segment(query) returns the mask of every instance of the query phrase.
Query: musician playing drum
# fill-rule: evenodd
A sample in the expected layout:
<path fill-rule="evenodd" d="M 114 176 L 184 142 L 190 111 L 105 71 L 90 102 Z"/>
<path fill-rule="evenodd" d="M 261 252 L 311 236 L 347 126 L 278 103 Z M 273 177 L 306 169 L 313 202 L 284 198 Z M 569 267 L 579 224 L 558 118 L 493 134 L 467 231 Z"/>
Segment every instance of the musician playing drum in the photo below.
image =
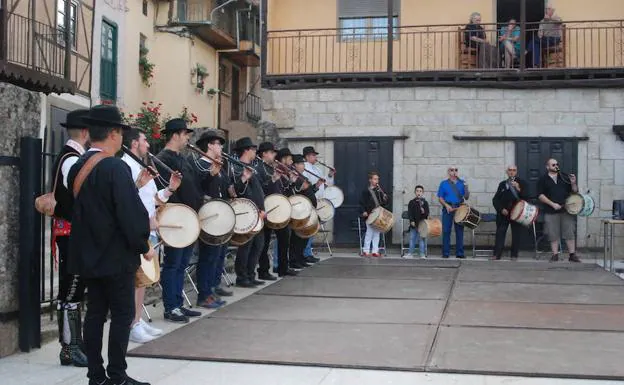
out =
<path fill-rule="evenodd" d="M 238 248 L 235 261 L 236 285 L 240 287 L 251 288 L 264 284 L 264 281 L 256 280 L 256 268 L 264 243 L 264 232 L 261 231 L 248 242 Z M 264 203 L 265 195 L 260 181 L 257 176 L 251 172 L 248 168 L 232 165 L 232 175 L 234 182 L 234 188 L 237 196 L 249 199 L 255 204 L 260 212 L 261 218 L 264 218 Z M 235 141 L 234 150 L 243 164 L 251 166 L 253 161 L 256 157 L 257 147 L 248 136 Z"/>
<path fill-rule="evenodd" d="M 443 207 L 442 212 L 443 234 L 443 243 L 442 258 L 449 258 L 450 252 L 450 240 L 451 232 L 454 226 L 456 238 L 456 258 L 465 258 L 463 241 L 464 235 L 464 229 L 462 225 L 454 222 L 454 212 L 465 200 L 469 199 L 469 192 L 467 183 L 458 177 L 458 167 L 449 167 L 447 171 L 448 173 L 448 178 L 440 183 L 437 195 L 439 200 Z"/>
<path fill-rule="evenodd" d="M 291 229 L 287 226 L 283 228 L 275 231 L 277 239 L 277 272 L 279 277 L 290 276 L 297 276 L 297 271 L 291 268 L 291 263 L 295 264 L 294 255 L 289 257 L 290 237 Z M 293 176 L 291 179 L 286 179 L 282 178 L 278 180 L 279 188 L 282 194 L 288 197 L 296 194 L 290 181 L 295 181 L 296 177 Z M 283 148 L 278 151 L 275 159 L 288 167 L 293 164 L 292 152 L 287 148 Z"/>
<path fill-rule="evenodd" d="M 551 245 L 552 255 L 550 261 L 554 262 L 559 260 L 559 244 L 562 237 L 566 242 L 569 253 L 569 262 L 581 262 L 575 253 L 575 221 L 574 216 L 566 212 L 564 207 L 566 199 L 573 193 L 578 192 L 578 188 L 575 175 L 570 174 L 568 178 L 564 178 L 560 173 L 558 161 L 554 159 L 549 159 L 546 163 L 546 173 L 538 180 L 538 198 L 543 204 L 545 227 Z"/>
<path fill-rule="evenodd" d="M 512 240 L 511 247 L 511 259 L 515 261 L 518 257 L 520 234 L 522 228 L 521 224 L 510 219 L 510 213 L 515 203 L 525 198 L 526 190 L 526 182 L 517 177 L 517 166 L 511 164 L 506 170 L 508 177 L 506 180 L 500 182 L 497 191 L 492 200 L 493 205 L 496 211 L 496 236 L 493 259 L 501 260 L 508 226 L 511 225 Z"/>
<path fill-rule="evenodd" d="M 197 285 L 198 289 L 197 306 L 212 309 L 219 308 L 227 302 L 222 300 L 218 291 L 220 279 L 227 250 L 227 244 L 219 245 L 210 245 L 200 240 L 198 246 Z M 203 194 L 209 198 L 224 199 L 228 196 L 227 189 L 229 183 L 226 175 L 220 165 L 210 160 L 205 155 L 192 161 L 197 171 L 199 182 L 199 187 Z M 225 138 L 218 130 L 210 129 L 203 133 L 196 142 L 197 147 L 215 160 L 221 159 L 222 148 L 225 143 Z M 233 295 L 227 291 L 220 294 Z"/>
<path fill-rule="evenodd" d="M 257 162 L 256 167 L 257 175 L 265 195 L 266 196 L 273 194 L 282 194 L 278 181 L 280 180 L 280 174 L 275 169 L 274 161 L 277 153 L 273 144 L 269 142 L 264 142 L 259 145 L 257 156 L 262 160 Z M 258 277 L 261 280 L 273 281 L 277 279 L 270 272 L 270 263 L 268 253 L 269 246 L 273 230 L 266 225 L 263 230 L 264 232 L 264 244 L 259 258 Z"/>
<path fill-rule="evenodd" d="M 308 240 L 298 236 L 294 228 L 290 236 L 290 265 L 294 268 L 302 268 L 310 266 L 309 263 L 313 263 L 313 260 L 311 260 L 305 256 L 305 250 Z M 317 206 L 317 199 L 316 194 L 320 185 L 322 184 L 322 181 L 317 179 L 316 183 L 313 185 L 307 177 L 298 176 L 298 177 L 293 178 L 292 188 L 295 194 L 303 195 L 311 201 L 313 209 Z M 303 173 L 305 166 L 305 159 L 303 155 L 295 154 L 292 157 L 294 166 L 297 172 Z M 314 239 L 312 237 L 308 239 Z"/>
<path fill-rule="evenodd" d="M 165 147 L 157 156 L 162 162 L 175 171 L 181 172 L 183 178 L 179 187 L 169 199 L 169 203 L 181 203 L 196 211 L 200 208 L 203 198 L 198 186 L 193 167 L 181 153 L 188 143 L 189 135 L 193 130 L 187 127 L 185 119 L 175 118 L 168 121 L 161 133 L 165 136 L 166 142 Z M 194 244 L 184 248 L 164 247 L 164 256 L 161 275 L 161 284 L 162 288 L 165 320 L 177 323 L 189 323 L 188 317 L 199 317 L 202 313 L 183 307 L 182 293 L 185 277 L 185 271 L 193 252 Z M 168 187 L 158 178 L 156 183 L 160 189 Z M 170 178 L 167 172 L 163 170 L 157 170 L 166 179 Z"/>
<path fill-rule="evenodd" d="M 368 187 L 361 193 L 360 204 L 363 218 L 366 219 L 375 208 L 381 206 L 385 206 L 388 202 L 388 196 L 381 189 L 379 185 L 379 174 L 372 170 L 368 175 Z M 380 231 L 376 229 L 372 226 L 366 223 L 366 230 L 363 248 L 363 256 L 367 256 L 380 257 L 379 250 Z"/>
<path fill-rule="evenodd" d="M 157 204 L 162 204 L 166 203 L 175 190 L 179 187 L 181 180 L 178 174 L 174 174 L 170 176 L 169 185 L 168 189 L 158 189 L 152 175 L 128 154 L 124 154 L 121 159 L 130 167 L 132 178 L 139 190 L 139 196 L 148 213 L 150 220 L 150 241 L 153 246 L 158 242 L 158 237 L 156 233 L 157 225 L 155 217 Z M 162 335 L 162 330 L 152 327 L 141 318 L 142 310 L 146 287 L 135 287 L 135 315 L 134 320 L 131 326 L 130 341 L 141 343 L 149 342 L 157 336 Z M 123 144 L 136 156 L 142 159 L 146 159 L 150 146 L 144 133 L 135 128 L 123 131 Z"/>
<path fill-rule="evenodd" d="M 302 153 L 305 160 L 304 167 L 305 170 L 310 171 L 304 173 L 304 174 L 311 184 L 317 184 L 319 180 L 318 176 L 323 176 L 324 174 L 317 165 L 318 163 L 317 157 L 319 154 L 311 145 L 303 148 Z M 304 252 L 304 256 L 307 262 L 312 263 L 319 262 L 318 258 L 314 257 L 312 250 L 313 236 L 307 242 Z M 323 178 L 328 185 L 333 185 L 334 181 L 335 170 L 330 169 L 327 176 Z M 324 198 L 325 184 L 320 184 L 318 184 L 316 195 L 317 198 Z"/>
<path fill-rule="evenodd" d="M 427 239 L 423 234 L 419 234 L 418 227 L 420 222 L 429 218 L 430 211 L 428 202 L 424 197 L 424 187 L 421 185 L 417 185 L 414 190 L 415 194 L 415 198 L 410 201 L 408 205 L 408 213 L 410 224 L 409 228 L 410 236 L 408 254 L 405 255 L 405 258 L 413 258 L 413 254 L 417 243 L 419 244 L 419 248 L 420 258 L 427 259 Z"/>

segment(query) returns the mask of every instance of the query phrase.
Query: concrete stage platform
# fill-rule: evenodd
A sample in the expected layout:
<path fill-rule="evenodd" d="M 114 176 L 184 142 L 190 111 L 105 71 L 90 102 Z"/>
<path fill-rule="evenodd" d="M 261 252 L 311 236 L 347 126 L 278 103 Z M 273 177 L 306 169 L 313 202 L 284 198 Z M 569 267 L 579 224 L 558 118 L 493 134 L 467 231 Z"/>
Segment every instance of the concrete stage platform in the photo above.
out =
<path fill-rule="evenodd" d="M 439 260 L 371 259 L 341 257 L 328 259 L 302 271 L 300 276 L 287 278 L 189 325 L 128 352 L 132 356 L 214 361 L 226 361 L 394 370 L 624 380 L 624 281 L 592 264 Z"/>

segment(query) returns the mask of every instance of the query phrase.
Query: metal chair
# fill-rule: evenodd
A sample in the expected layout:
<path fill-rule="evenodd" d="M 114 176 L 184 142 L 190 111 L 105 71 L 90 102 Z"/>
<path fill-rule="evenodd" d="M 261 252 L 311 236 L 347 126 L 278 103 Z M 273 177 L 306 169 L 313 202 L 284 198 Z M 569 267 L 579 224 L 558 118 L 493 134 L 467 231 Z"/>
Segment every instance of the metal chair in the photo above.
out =
<path fill-rule="evenodd" d="M 401 221 L 401 256 L 404 256 L 405 251 L 410 249 L 409 248 L 409 238 L 408 236 L 408 241 L 406 246 L 405 239 L 405 234 L 409 234 L 410 230 L 409 225 L 409 215 L 408 211 L 403 211 L 402 215 L 401 216 L 402 220 Z M 408 224 L 407 229 L 405 229 L 405 223 L 407 220 Z"/>
<path fill-rule="evenodd" d="M 360 255 L 364 255 L 364 247 L 363 245 L 365 232 L 366 230 L 365 222 L 366 221 L 362 222 L 361 218 L 358 216 L 357 220 L 358 222 L 358 229 L 360 249 Z M 380 242 L 379 251 L 383 251 L 383 256 L 387 256 L 386 244 L 385 235 L 386 234 L 382 233 L 380 235 Z M 363 230 L 362 226 L 364 222 L 364 228 Z"/>
<path fill-rule="evenodd" d="M 317 249 L 320 251 L 319 252 L 325 249 L 327 249 L 331 257 L 333 254 L 330 243 L 328 239 L 328 234 L 329 236 L 330 231 L 326 230 L 323 223 L 320 224 L 320 229 L 319 233 L 323 235 L 323 238 L 321 242 L 321 245 L 325 244 L 325 247 L 321 246 L 317 248 L 313 248 L 313 250 Z"/>
<path fill-rule="evenodd" d="M 494 251 L 492 247 L 492 249 L 476 249 L 476 236 L 485 236 L 487 237 L 496 236 L 496 231 L 479 231 L 479 227 L 471 230 L 472 238 L 472 257 L 475 258 L 479 256 L 485 257 L 489 257 L 493 256 Z M 496 221 L 496 214 L 481 214 L 481 223 L 491 223 Z"/>

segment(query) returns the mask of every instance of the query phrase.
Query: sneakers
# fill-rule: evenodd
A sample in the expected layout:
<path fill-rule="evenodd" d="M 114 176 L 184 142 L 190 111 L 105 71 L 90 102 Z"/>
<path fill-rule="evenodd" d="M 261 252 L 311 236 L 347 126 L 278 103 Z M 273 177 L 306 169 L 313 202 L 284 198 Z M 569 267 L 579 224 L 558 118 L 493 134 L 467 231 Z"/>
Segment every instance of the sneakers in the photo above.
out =
<path fill-rule="evenodd" d="M 225 297 L 226 296 L 232 296 L 233 294 L 233 292 L 229 290 L 219 287 L 217 287 L 214 292 L 218 295 L 221 296 Z"/>
<path fill-rule="evenodd" d="M 201 312 L 188 309 L 184 307 L 180 307 L 180 311 L 183 312 L 181 313 L 188 317 L 199 317 L 203 314 Z"/>
<path fill-rule="evenodd" d="M 408 259 L 413 259 L 414 257 L 414 255 L 410 253 L 408 253 L 404 255 L 403 258 Z"/>
<path fill-rule="evenodd" d="M 144 330 L 150 335 L 153 336 L 159 336 L 163 334 L 163 331 L 150 325 L 141 318 L 139 322 Z"/>
<path fill-rule="evenodd" d="M 127 377 L 123 380 L 119 381 L 108 380 L 107 385 L 150 385 L 150 383 L 145 382 L 141 382 L 137 380 L 133 379 L 129 377 Z"/>
<path fill-rule="evenodd" d="M 164 319 L 171 322 L 178 323 L 187 323 L 189 322 L 189 318 L 183 313 L 182 312 L 180 308 L 176 308 L 172 310 L 172 311 L 164 313 Z"/>
<path fill-rule="evenodd" d="M 372 257 L 380 257 L 380 253 L 376 252 L 378 253 L 372 253 Z"/>
<path fill-rule="evenodd" d="M 576 253 L 571 253 L 569 257 L 569 262 L 581 263 L 580 262 L 582 261 L 574 254 Z"/>
<path fill-rule="evenodd" d="M 155 339 L 155 337 L 147 333 L 147 331 L 143 328 L 141 323 L 139 322 L 132 326 L 130 333 L 129 340 L 136 343 L 146 343 L 151 341 Z"/>
<path fill-rule="evenodd" d="M 421 255 L 420 258 L 423 259 L 427 259 L 428 256 L 425 254 L 423 255 Z"/>
<path fill-rule="evenodd" d="M 553 254 L 550 259 L 549 262 L 557 262 L 559 259 L 558 254 Z"/>
<path fill-rule="evenodd" d="M 222 303 L 217 301 L 211 296 L 209 296 L 209 297 L 202 301 L 198 301 L 197 306 L 199 306 L 208 309 L 215 309 L 219 308 L 224 305 Z"/>

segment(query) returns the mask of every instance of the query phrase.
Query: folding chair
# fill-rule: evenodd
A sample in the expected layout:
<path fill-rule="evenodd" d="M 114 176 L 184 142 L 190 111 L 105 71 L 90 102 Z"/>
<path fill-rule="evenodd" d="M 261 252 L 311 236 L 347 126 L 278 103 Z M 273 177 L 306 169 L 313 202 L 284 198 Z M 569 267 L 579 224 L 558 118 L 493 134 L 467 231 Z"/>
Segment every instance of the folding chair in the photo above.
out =
<path fill-rule="evenodd" d="M 364 244 L 363 246 L 366 228 L 365 225 L 365 220 L 364 223 L 358 215 L 357 222 L 358 220 L 358 229 L 360 248 L 360 255 L 363 256 L 364 254 Z M 380 235 L 380 243 L 379 250 L 382 251 L 383 249 L 383 256 L 387 256 L 386 244 L 385 235 L 386 234 L 382 233 Z M 364 228 L 362 228 L 363 223 L 364 224 Z"/>
<path fill-rule="evenodd" d="M 325 249 L 326 248 L 331 256 L 333 256 L 333 254 L 330 243 L 329 244 L 328 237 L 330 231 L 326 230 L 323 223 L 320 224 L 320 229 L 319 233 L 323 235 L 323 238 L 320 245 L 325 244 L 325 246 L 318 247 L 319 252 Z M 313 246 L 313 250 L 315 249 Z"/>
<path fill-rule="evenodd" d="M 405 234 L 409 234 L 410 230 L 408 225 L 407 229 L 405 229 L 405 221 L 407 220 L 409 224 L 409 215 L 408 211 L 404 211 L 402 214 L 401 219 L 402 217 L 401 224 L 401 256 L 404 256 L 406 250 L 409 250 L 409 236 L 408 239 L 407 246 L 406 248 L 405 238 Z"/>
<path fill-rule="evenodd" d="M 164 253 L 164 248 L 161 246 L 158 250 L 159 266 L 162 266 L 162 264 Z M 147 317 L 148 318 L 148 322 L 152 322 L 152 319 L 150 314 L 145 304 L 143 302 L 142 307 L 143 311 Z M 156 301 L 151 305 L 155 307 L 159 302 L 160 301 Z M 162 293 L 162 288 L 159 282 L 158 285 Z M 162 299 L 162 294 L 161 297 Z"/>
<path fill-rule="evenodd" d="M 474 258 L 480 256 L 485 257 L 489 257 L 493 256 L 494 252 L 493 248 L 489 249 L 476 249 L 476 236 L 482 236 L 491 237 L 496 235 L 496 231 L 478 231 L 478 227 L 471 230 L 472 236 L 472 257 Z M 496 214 L 481 214 L 481 223 L 491 223 L 496 221 Z"/>

